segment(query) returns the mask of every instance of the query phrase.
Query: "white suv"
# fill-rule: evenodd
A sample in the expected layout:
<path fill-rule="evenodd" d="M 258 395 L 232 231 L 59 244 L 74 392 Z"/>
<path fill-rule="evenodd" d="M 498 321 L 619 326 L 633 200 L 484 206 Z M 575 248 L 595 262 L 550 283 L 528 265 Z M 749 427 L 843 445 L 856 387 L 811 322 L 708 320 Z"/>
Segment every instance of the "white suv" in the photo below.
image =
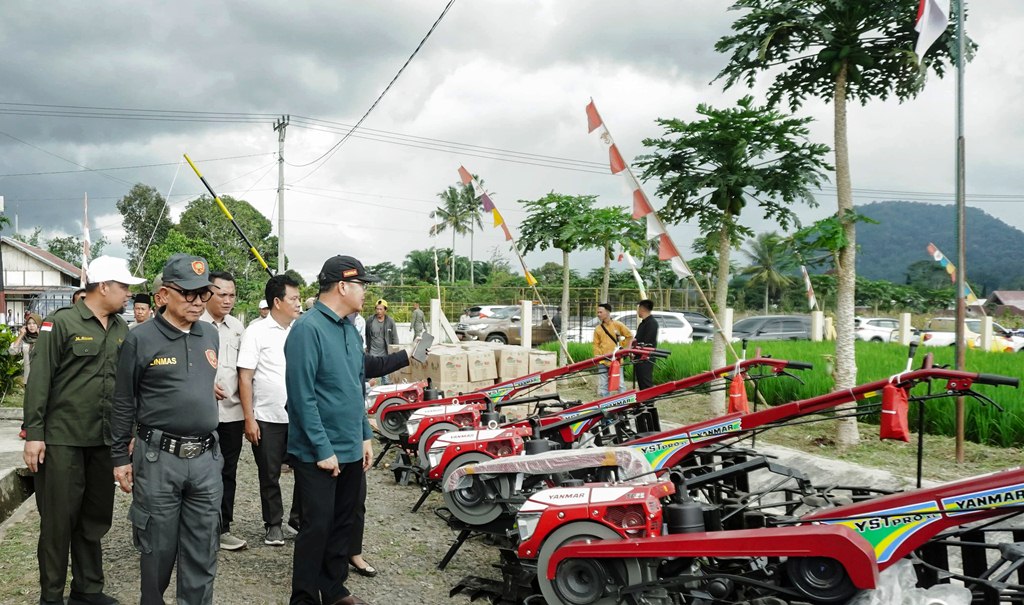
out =
<path fill-rule="evenodd" d="M 899 329 L 899 320 L 891 318 L 868 318 L 856 317 L 854 321 L 855 325 L 855 338 L 863 341 L 880 342 L 890 342 L 892 332 Z"/>
<path fill-rule="evenodd" d="M 658 321 L 658 344 L 666 343 L 677 344 L 689 344 L 693 342 L 693 327 L 682 313 L 665 311 L 653 311 L 652 316 Z M 599 321 L 596 317 L 584 324 L 581 338 L 579 331 L 568 332 L 567 337 L 569 341 L 580 341 L 587 342 L 592 339 L 593 331 L 598 325 Z M 638 318 L 635 310 L 612 312 L 610 317 L 622 323 L 635 334 L 638 323 Z"/>

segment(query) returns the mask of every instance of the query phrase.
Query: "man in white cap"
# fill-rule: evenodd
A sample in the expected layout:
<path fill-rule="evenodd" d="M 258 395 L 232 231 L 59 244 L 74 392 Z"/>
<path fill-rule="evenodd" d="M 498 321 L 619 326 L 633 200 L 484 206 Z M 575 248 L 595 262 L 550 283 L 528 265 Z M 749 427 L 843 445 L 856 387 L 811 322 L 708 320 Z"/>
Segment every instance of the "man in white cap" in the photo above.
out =
<path fill-rule="evenodd" d="M 254 324 L 263 320 L 267 318 L 270 313 L 270 309 L 266 300 L 259 300 L 259 317 L 252 320 L 249 324 L 250 325 Z"/>
<path fill-rule="evenodd" d="M 104 593 L 101 540 L 111 526 L 113 506 L 111 439 L 107 424 L 112 404 L 119 348 L 129 332 L 121 315 L 131 294 L 128 287 L 145 281 L 132 275 L 126 260 L 102 255 L 87 265 L 87 297 L 68 307 L 60 308 L 42 322 L 24 399 L 25 438 L 24 462 L 35 475 L 35 490 L 40 519 L 38 556 L 42 605 L 62 604 L 70 553 L 75 553 L 71 559 L 72 581 L 68 605 L 113 605 L 118 602 Z"/>

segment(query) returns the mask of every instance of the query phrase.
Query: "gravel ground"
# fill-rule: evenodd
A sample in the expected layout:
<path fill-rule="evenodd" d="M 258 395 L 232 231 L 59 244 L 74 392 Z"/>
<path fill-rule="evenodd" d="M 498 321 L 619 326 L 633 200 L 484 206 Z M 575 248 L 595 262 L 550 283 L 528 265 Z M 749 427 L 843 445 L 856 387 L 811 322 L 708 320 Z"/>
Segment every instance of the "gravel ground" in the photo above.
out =
<path fill-rule="evenodd" d="M 471 539 L 443 572 L 435 567 L 456 536 L 432 511 L 442 505 L 440 494 L 433 494 L 417 514 L 409 511 L 420 494 L 418 487 L 396 485 L 393 474 L 382 465 L 369 473 L 364 557 L 380 571 L 374 579 L 351 574 L 347 585 L 353 593 L 376 605 L 409 604 L 433 605 L 470 603 L 466 596 L 448 598 L 449 589 L 468 573 L 500 579 L 500 573 L 490 566 L 498 560 L 497 550 Z M 283 604 L 288 602 L 292 561 L 292 541 L 281 547 L 264 546 L 256 467 L 249 448 L 245 446 L 239 465 L 239 482 L 232 532 L 248 541 L 248 549 L 237 552 L 219 551 L 214 603 L 221 604 Z M 18 605 L 38 602 L 38 571 L 35 558 L 39 516 L 34 510 L 8 528 L 0 545 L 0 603 Z M 104 562 L 107 578 L 107 592 L 126 604 L 138 602 L 139 558 L 131 543 L 130 524 L 126 517 L 131 496 L 117 491 L 113 525 L 104 542 Z M 290 503 L 292 474 L 282 475 L 286 511 Z M 164 599 L 174 603 L 174 579 Z"/>

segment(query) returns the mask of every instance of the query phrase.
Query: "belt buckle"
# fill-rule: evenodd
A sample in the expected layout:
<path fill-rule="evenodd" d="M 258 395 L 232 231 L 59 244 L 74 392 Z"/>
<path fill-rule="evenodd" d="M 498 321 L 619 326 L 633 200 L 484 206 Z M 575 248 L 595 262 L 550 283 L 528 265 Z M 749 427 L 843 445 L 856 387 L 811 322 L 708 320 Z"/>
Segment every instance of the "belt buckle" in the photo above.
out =
<path fill-rule="evenodd" d="M 186 443 L 182 443 L 178 453 L 179 457 L 186 459 L 190 459 L 198 457 L 199 455 L 203 453 L 203 443 L 188 442 Z"/>

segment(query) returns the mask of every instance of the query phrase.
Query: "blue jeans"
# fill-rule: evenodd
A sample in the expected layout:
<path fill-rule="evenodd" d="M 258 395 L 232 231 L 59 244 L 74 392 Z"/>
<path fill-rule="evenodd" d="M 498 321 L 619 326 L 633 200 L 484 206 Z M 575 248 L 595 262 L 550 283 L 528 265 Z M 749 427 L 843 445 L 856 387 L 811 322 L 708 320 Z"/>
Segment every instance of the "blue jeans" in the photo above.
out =
<path fill-rule="evenodd" d="M 601 398 L 605 397 L 611 394 L 609 391 L 609 366 L 601 365 L 598 369 L 598 397 Z M 620 383 L 619 387 L 614 393 L 620 393 L 624 391 L 622 380 L 620 374 Z"/>

